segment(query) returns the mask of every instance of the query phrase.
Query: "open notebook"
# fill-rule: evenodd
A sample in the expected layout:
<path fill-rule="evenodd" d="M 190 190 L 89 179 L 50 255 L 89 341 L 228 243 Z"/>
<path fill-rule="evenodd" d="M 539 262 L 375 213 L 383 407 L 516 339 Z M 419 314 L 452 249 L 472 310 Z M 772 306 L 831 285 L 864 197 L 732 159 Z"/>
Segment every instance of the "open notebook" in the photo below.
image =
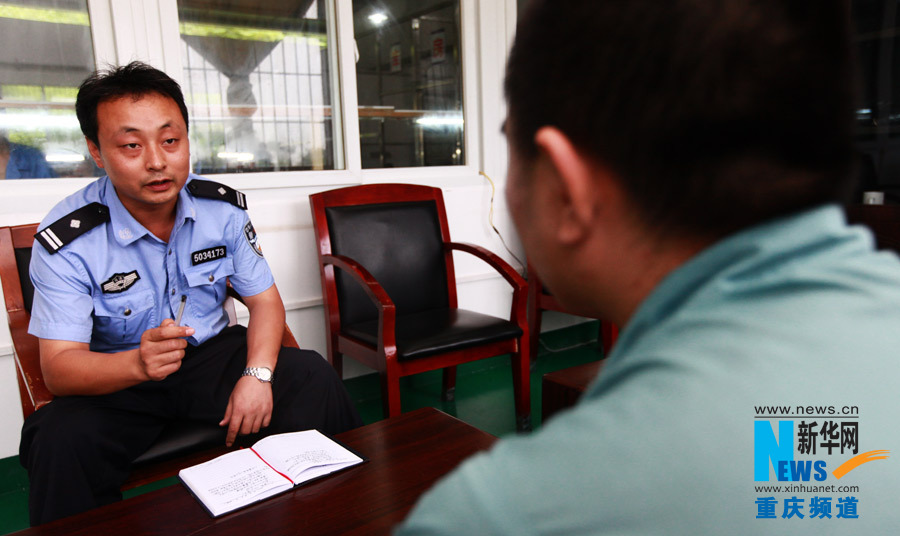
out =
<path fill-rule="evenodd" d="M 316 430 L 272 435 L 257 442 L 250 448 L 230 452 L 207 462 L 183 469 L 178 476 L 188 489 L 202 504 L 212 516 L 216 517 L 286 491 L 296 486 L 325 475 L 361 463 L 364 459 Z"/>

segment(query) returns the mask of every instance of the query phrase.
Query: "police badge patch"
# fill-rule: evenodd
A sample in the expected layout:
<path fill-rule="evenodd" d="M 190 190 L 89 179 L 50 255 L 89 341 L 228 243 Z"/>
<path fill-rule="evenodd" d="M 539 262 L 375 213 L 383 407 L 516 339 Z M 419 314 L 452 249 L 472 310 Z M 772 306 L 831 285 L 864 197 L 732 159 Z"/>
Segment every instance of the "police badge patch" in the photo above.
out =
<path fill-rule="evenodd" d="M 136 270 L 129 273 L 118 273 L 114 274 L 106 281 L 101 284 L 101 286 L 103 293 L 119 293 L 124 291 L 131 287 L 140 277 Z"/>
<path fill-rule="evenodd" d="M 262 254 L 261 248 L 258 242 L 258 235 L 253 227 L 252 222 L 248 221 L 243 230 L 248 243 L 252 249 L 258 256 L 263 257 L 263 252 Z"/>

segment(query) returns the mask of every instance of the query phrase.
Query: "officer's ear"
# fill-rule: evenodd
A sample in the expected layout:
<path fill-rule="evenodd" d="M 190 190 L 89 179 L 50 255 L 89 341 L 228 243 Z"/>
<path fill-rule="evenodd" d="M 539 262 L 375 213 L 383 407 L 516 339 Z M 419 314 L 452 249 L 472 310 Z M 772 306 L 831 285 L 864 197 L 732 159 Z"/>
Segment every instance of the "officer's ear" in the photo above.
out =
<path fill-rule="evenodd" d="M 91 156 L 96 164 L 99 168 L 103 169 L 104 167 L 99 146 L 89 139 L 90 138 L 85 137 L 86 142 Z"/>

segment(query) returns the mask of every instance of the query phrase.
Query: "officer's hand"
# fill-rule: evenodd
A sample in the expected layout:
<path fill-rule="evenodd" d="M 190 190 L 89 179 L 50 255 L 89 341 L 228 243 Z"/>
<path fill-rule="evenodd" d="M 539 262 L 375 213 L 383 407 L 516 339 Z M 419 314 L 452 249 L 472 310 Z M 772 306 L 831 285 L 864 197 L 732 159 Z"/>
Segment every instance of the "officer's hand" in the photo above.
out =
<path fill-rule="evenodd" d="M 238 433 L 244 435 L 258 432 L 262 428 L 269 426 L 273 407 L 273 401 L 271 383 L 267 382 L 262 382 L 251 376 L 246 376 L 239 379 L 230 397 L 223 420 L 218 425 L 223 426 L 228 426 L 226 445 L 231 447 Z"/>
<path fill-rule="evenodd" d="M 191 335 L 195 332 L 193 328 L 182 326 L 176 326 L 172 319 L 165 319 L 159 327 L 146 330 L 141 337 L 139 366 L 148 380 L 160 381 L 179 369 L 187 343 L 183 338 Z"/>

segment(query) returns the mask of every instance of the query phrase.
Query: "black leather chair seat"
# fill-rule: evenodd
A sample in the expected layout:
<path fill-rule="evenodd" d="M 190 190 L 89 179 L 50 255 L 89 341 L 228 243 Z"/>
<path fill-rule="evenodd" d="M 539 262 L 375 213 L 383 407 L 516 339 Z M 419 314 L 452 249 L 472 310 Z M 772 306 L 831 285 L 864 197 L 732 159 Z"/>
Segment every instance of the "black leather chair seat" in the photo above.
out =
<path fill-rule="evenodd" d="M 438 309 L 405 315 L 396 315 L 396 341 L 399 361 L 405 361 L 458 350 L 489 343 L 520 337 L 523 333 L 520 328 L 507 320 L 463 309 Z M 343 327 L 343 333 L 373 346 L 377 346 L 378 334 L 378 321 L 374 320 Z"/>
<path fill-rule="evenodd" d="M 133 465 L 137 466 L 146 465 L 216 446 L 224 446 L 227 429 L 213 424 L 190 421 L 173 421 L 165 427 L 161 435 L 148 450 L 134 461 Z"/>

